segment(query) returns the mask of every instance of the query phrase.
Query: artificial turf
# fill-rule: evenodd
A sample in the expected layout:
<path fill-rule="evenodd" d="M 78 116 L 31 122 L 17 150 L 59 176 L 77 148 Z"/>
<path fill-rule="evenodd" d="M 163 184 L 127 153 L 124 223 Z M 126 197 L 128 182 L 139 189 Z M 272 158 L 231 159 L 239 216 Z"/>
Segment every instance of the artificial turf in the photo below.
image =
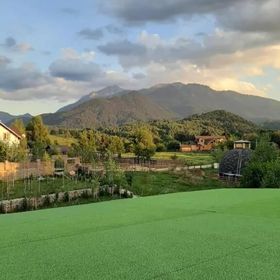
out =
<path fill-rule="evenodd" d="M 5 215 L 0 215 L 0 279 L 199 279 L 280 279 L 280 191 L 269 189 L 220 189 L 214 190 L 180 193 L 117 201 Z"/>

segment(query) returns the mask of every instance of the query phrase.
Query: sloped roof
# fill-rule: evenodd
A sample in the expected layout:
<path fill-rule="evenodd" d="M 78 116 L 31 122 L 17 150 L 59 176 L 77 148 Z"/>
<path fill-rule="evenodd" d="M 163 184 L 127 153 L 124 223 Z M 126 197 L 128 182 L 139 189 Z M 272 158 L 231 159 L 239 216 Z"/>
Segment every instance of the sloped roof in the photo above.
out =
<path fill-rule="evenodd" d="M 2 126 L 3 127 L 19 139 L 23 138 L 21 137 L 23 136 L 21 136 L 16 132 L 12 129 L 10 128 L 6 125 L 0 121 L 0 126 Z"/>
<path fill-rule="evenodd" d="M 195 136 L 195 139 L 225 139 L 225 136 Z"/>

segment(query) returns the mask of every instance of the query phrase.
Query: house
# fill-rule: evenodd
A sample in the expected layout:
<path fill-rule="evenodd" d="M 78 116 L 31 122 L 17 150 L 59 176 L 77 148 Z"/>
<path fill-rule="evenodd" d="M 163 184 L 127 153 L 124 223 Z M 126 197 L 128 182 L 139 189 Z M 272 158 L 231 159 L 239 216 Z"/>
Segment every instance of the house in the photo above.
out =
<path fill-rule="evenodd" d="M 18 145 L 23 136 L 20 136 L 17 132 L 10 128 L 0 121 L 0 141 L 1 141 L 5 143 L 10 146 L 13 145 Z"/>
<path fill-rule="evenodd" d="M 246 140 L 237 140 L 239 141 L 235 141 L 234 144 L 234 149 L 251 149 L 251 142 Z"/>
<path fill-rule="evenodd" d="M 196 136 L 195 138 L 196 142 L 199 147 L 199 150 L 205 151 L 209 151 L 211 150 L 217 145 L 225 141 L 227 141 L 226 140 L 225 136 Z"/>
<path fill-rule="evenodd" d="M 180 147 L 180 151 L 183 152 L 203 151 L 209 151 L 213 150 L 215 146 L 222 142 L 226 141 L 226 140 L 225 136 L 196 136 L 195 139 L 195 144 L 181 144 Z"/>

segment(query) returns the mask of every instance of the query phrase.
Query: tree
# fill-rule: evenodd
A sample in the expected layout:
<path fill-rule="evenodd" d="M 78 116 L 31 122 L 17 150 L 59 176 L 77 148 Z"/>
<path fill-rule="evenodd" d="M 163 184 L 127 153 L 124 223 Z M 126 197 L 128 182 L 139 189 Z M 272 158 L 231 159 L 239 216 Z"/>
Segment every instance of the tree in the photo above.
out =
<path fill-rule="evenodd" d="M 0 162 L 5 162 L 3 161 L 7 160 L 7 151 L 8 147 L 7 146 L 4 142 L 0 141 Z"/>
<path fill-rule="evenodd" d="M 27 142 L 25 125 L 21 119 L 17 119 L 12 123 L 11 128 L 15 131 L 22 137 L 19 144 L 16 148 L 16 155 L 15 160 L 18 161 L 23 161 L 27 159 L 28 155 L 28 151 Z"/>
<path fill-rule="evenodd" d="M 74 147 L 75 153 L 76 155 L 81 157 L 82 162 L 89 162 L 87 163 L 93 162 L 96 158 L 96 137 L 93 131 L 91 130 L 83 130 L 79 135 L 78 144 L 75 144 Z"/>
<path fill-rule="evenodd" d="M 44 125 L 41 116 L 35 116 L 37 117 L 33 117 L 27 127 L 28 134 L 27 132 L 29 144 L 31 148 L 34 158 L 39 159 L 37 158 L 42 158 L 46 150 L 46 149 L 50 143 L 48 128 Z"/>
<path fill-rule="evenodd" d="M 156 147 L 153 141 L 153 136 L 150 130 L 144 127 L 137 129 L 134 135 L 134 151 L 135 155 L 139 158 L 147 159 L 149 160 L 155 154 L 156 148 Z"/>
<path fill-rule="evenodd" d="M 257 146 L 248 164 L 244 170 L 242 176 L 241 184 L 246 187 L 258 188 L 263 187 L 280 187 L 280 173 L 279 169 L 280 165 L 278 159 L 279 151 L 275 145 L 267 141 L 267 138 L 263 138 Z"/>
<path fill-rule="evenodd" d="M 124 153 L 124 145 L 123 141 L 120 137 L 116 136 L 111 136 L 109 141 L 108 150 L 111 154 L 117 154 L 120 158 L 121 156 L 121 154 Z"/>

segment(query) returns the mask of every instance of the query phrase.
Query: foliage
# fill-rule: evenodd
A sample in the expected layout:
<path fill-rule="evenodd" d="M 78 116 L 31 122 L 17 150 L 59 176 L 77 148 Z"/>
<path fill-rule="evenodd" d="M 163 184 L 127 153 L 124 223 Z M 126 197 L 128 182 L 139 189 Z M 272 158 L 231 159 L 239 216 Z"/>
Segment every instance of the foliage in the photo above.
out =
<path fill-rule="evenodd" d="M 27 131 L 28 143 L 32 151 L 32 152 L 34 159 L 41 159 L 45 153 L 46 149 L 50 143 L 48 128 L 45 126 L 40 115 L 32 118 L 26 129 L 27 129 Z"/>
<path fill-rule="evenodd" d="M 149 160 L 155 154 L 156 148 L 156 147 L 153 140 L 153 136 L 151 132 L 151 131 L 144 127 L 141 127 L 136 130 L 134 134 L 134 152 L 137 157 L 143 159 L 147 159 Z"/>
<path fill-rule="evenodd" d="M 243 186 L 252 188 L 271 187 L 271 188 L 276 187 L 280 188 L 280 163 L 278 158 L 279 154 L 278 148 L 273 144 L 267 141 L 267 139 L 262 139 L 260 143 L 257 146 L 249 163 L 246 167 L 243 173 L 241 184 Z"/>

